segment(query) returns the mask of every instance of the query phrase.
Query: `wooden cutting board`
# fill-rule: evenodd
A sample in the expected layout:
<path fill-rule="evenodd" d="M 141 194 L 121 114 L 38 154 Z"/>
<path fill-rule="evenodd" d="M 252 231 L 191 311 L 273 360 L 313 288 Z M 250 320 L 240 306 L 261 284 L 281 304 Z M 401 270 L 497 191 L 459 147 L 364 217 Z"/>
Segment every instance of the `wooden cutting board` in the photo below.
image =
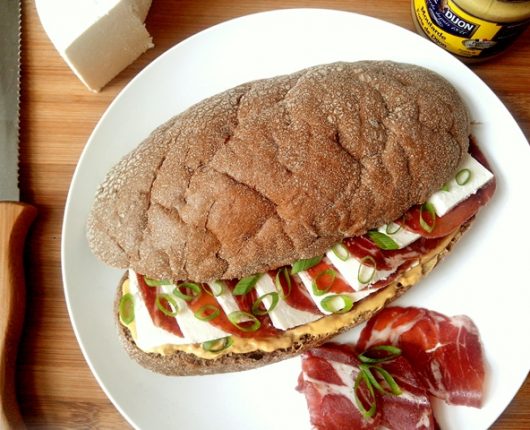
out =
<path fill-rule="evenodd" d="M 38 206 L 39 216 L 30 233 L 26 255 L 27 295 L 28 299 L 26 321 L 17 367 L 17 387 L 23 417 L 30 428 L 49 429 L 76 429 L 81 428 L 114 429 L 128 428 L 127 424 L 101 390 L 83 358 L 69 320 L 62 288 L 60 261 L 61 224 L 65 202 L 72 175 L 81 152 L 94 126 L 119 91 L 145 66 L 176 43 L 201 30 L 231 18 L 255 12 L 280 8 L 301 7 L 320 7 L 348 10 L 380 18 L 412 30 L 409 0 L 381 0 L 377 1 L 351 0 L 253 0 L 154 0 L 146 23 L 156 46 L 124 71 L 99 94 L 90 93 L 71 72 L 50 43 L 39 22 L 33 1 L 23 1 L 22 99 L 21 124 L 21 191 L 23 200 Z M 471 67 L 486 82 L 508 107 L 528 137 L 530 133 L 530 34 L 528 31 L 508 53 L 492 61 Z M 528 379 L 517 396 L 495 425 L 494 429 L 530 429 L 530 383 Z"/>

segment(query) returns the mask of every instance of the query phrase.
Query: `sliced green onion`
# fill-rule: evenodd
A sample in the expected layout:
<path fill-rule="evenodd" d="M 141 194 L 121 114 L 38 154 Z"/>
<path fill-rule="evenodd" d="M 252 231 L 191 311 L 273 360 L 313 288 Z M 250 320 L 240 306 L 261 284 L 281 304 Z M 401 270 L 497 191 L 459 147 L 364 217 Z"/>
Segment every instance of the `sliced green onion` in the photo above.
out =
<path fill-rule="evenodd" d="M 402 394 L 402 392 L 399 386 L 395 380 L 390 373 L 386 370 L 378 366 L 372 366 L 373 370 L 377 372 L 386 382 L 390 388 L 390 392 L 386 390 L 383 389 L 383 392 L 389 394 L 398 395 Z"/>
<path fill-rule="evenodd" d="M 328 292 L 332 287 L 337 275 L 336 271 L 332 269 L 326 269 L 317 274 L 316 278 L 312 282 L 313 295 L 319 296 L 324 294 Z M 321 279 L 324 284 L 324 288 L 320 288 L 319 281 Z M 326 285 L 326 279 L 330 278 Z"/>
<path fill-rule="evenodd" d="M 292 289 L 291 278 L 288 269 L 284 267 L 277 271 L 275 278 L 275 287 L 278 293 L 283 300 L 290 295 Z M 284 290 L 281 281 L 281 275 L 286 280 L 287 286 L 287 294 Z"/>
<path fill-rule="evenodd" d="M 164 314 L 171 317 L 175 317 L 179 311 L 177 303 L 174 297 L 169 294 L 161 293 L 156 296 L 155 304 L 158 310 L 159 310 Z M 165 300 L 168 303 L 175 309 L 174 311 L 167 308 L 167 306 L 162 303 L 161 300 Z"/>
<path fill-rule="evenodd" d="M 247 332 L 251 332 L 256 331 L 260 328 L 261 324 L 259 320 L 253 315 L 247 312 L 241 311 L 235 311 L 228 314 L 228 318 L 231 323 L 235 326 L 242 331 Z M 249 322 L 252 322 L 249 326 Z M 245 323 L 247 325 L 241 325 Z"/>
<path fill-rule="evenodd" d="M 351 310 L 353 306 L 353 298 L 346 294 L 339 294 L 337 295 L 331 295 L 327 296 L 321 300 L 320 304 L 323 309 L 329 312 L 334 313 L 340 314 L 345 313 Z M 338 301 L 342 301 L 342 307 L 337 308 L 336 304 Z"/>
<path fill-rule="evenodd" d="M 394 250 L 399 249 L 399 245 L 390 237 L 385 234 L 380 232 L 376 230 L 372 230 L 368 232 L 370 238 L 380 249 L 387 250 Z"/>
<path fill-rule="evenodd" d="M 273 310 L 277 305 L 279 300 L 279 296 L 277 292 L 270 292 L 261 296 L 253 303 L 252 308 L 252 314 L 260 316 L 265 315 Z M 272 301 L 268 309 L 265 306 L 265 310 L 261 309 L 260 306 L 266 297 L 270 297 Z"/>
<path fill-rule="evenodd" d="M 213 285 L 203 284 L 202 286 L 204 291 L 208 294 L 214 297 L 217 297 L 224 293 L 225 289 L 226 291 L 226 286 L 223 281 L 215 281 L 211 284 Z"/>
<path fill-rule="evenodd" d="M 127 325 L 134 321 L 135 316 L 134 309 L 134 297 L 131 293 L 127 293 L 121 297 L 119 305 L 119 315 L 120 319 L 123 323 L 123 324 Z"/>
<path fill-rule="evenodd" d="M 233 295 L 242 295 L 246 294 L 252 290 L 261 276 L 261 274 L 255 274 L 257 275 L 248 276 L 243 278 L 237 283 L 232 292 Z"/>
<path fill-rule="evenodd" d="M 322 260 L 323 256 L 317 256 L 312 258 L 306 259 L 302 259 L 297 261 L 292 265 L 291 274 L 295 274 L 306 270 L 316 265 Z"/>
<path fill-rule="evenodd" d="M 436 222 L 436 216 L 434 206 L 429 202 L 425 202 L 420 208 L 419 219 L 420 225 L 425 231 L 430 232 L 434 229 Z M 423 214 L 424 210 L 425 211 L 429 214 L 431 219 L 432 219 L 432 224 L 430 224 L 424 219 Z"/>
<path fill-rule="evenodd" d="M 159 280 L 154 279 L 144 276 L 145 283 L 150 287 L 156 287 L 164 285 L 171 285 L 173 281 L 165 279 Z"/>
<path fill-rule="evenodd" d="M 450 188 L 449 183 L 447 183 L 443 185 L 440 190 L 445 192 L 449 192 Z"/>
<path fill-rule="evenodd" d="M 177 285 L 173 292 L 174 295 L 186 301 L 191 301 L 201 295 L 202 291 L 201 287 L 198 284 L 190 282 L 186 282 Z M 192 294 L 187 294 L 183 292 L 182 293 L 182 289 L 188 289 L 192 291 Z"/>
<path fill-rule="evenodd" d="M 387 224 L 385 230 L 386 234 L 391 235 L 393 235 L 397 233 L 401 230 L 401 225 L 393 222 Z"/>
<path fill-rule="evenodd" d="M 198 319 L 202 321 L 210 321 L 214 319 L 220 315 L 221 311 L 218 307 L 212 304 L 206 304 L 202 306 L 194 313 L 194 316 Z"/>
<path fill-rule="evenodd" d="M 216 353 L 220 352 L 228 348 L 233 345 L 233 340 L 232 336 L 228 336 L 221 338 L 212 340 L 202 343 L 202 348 L 206 351 Z"/>
<path fill-rule="evenodd" d="M 466 168 L 465 168 L 456 173 L 455 180 L 458 185 L 462 186 L 466 184 L 471 180 L 472 174 L 470 170 Z"/>
<path fill-rule="evenodd" d="M 371 368 L 369 365 L 365 364 L 361 364 L 360 363 L 359 368 L 361 372 L 364 372 L 369 384 L 380 392 L 384 393 L 385 391 L 384 389 L 379 383 L 370 370 Z"/>
<path fill-rule="evenodd" d="M 373 387 L 364 371 L 360 370 L 356 377 L 354 384 L 354 399 L 357 406 L 362 415 L 366 418 L 370 418 L 374 416 L 376 411 L 376 404 L 375 393 Z M 362 382 L 366 382 L 365 383 L 370 393 L 371 401 L 369 409 L 366 408 L 357 393 Z"/>
<path fill-rule="evenodd" d="M 365 363 L 370 363 L 370 364 L 383 362 L 392 360 L 398 357 L 401 353 L 401 349 L 395 346 L 391 345 L 380 345 L 369 348 L 370 349 L 358 355 L 359 360 Z M 368 356 L 367 353 L 369 351 L 383 351 L 388 354 L 382 357 L 378 357 L 376 358 Z"/>
<path fill-rule="evenodd" d="M 360 284 L 368 284 L 374 279 L 376 272 L 376 261 L 372 256 L 368 255 L 361 259 L 358 271 L 358 274 L 357 278 Z M 365 262 L 370 262 L 371 266 L 366 265 Z"/>
<path fill-rule="evenodd" d="M 349 259 L 350 255 L 350 254 L 346 246 L 341 243 L 338 243 L 331 249 L 335 256 L 341 260 L 343 261 L 347 261 Z"/>

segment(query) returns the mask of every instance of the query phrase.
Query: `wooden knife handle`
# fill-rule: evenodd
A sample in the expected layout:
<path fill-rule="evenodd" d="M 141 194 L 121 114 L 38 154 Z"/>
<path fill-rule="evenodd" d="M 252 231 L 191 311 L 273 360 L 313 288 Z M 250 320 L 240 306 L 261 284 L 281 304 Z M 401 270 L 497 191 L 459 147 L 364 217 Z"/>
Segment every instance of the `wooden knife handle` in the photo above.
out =
<path fill-rule="evenodd" d="M 36 208 L 22 203 L 14 202 L 0 202 L 0 429 L 20 429 L 24 427 L 16 398 L 15 376 L 16 364 L 16 356 L 24 319 L 25 303 L 25 293 L 23 258 L 23 251 L 25 239 L 29 228 L 37 213 Z"/>

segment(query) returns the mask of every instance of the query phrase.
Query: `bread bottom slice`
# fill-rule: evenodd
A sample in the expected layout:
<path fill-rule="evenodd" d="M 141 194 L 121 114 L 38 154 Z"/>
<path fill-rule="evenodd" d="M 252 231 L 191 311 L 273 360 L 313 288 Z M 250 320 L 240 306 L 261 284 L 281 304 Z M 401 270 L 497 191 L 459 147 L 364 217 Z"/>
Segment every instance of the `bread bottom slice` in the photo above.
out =
<path fill-rule="evenodd" d="M 446 237 L 436 249 L 421 257 L 418 263 L 401 274 L 393 282 L 354 304 L 353 309 L 346 313 L 325 316 L 315 322 L 287 330 L 277 339 L 255 341 L 234 336 L 235 340 L 232 347 L 217 354 L 204 351 L 200 344 L 182 346 L 168 345 L 159 352 L 145 352 L 137 346 L 128 327 L 122 324 L 119 317 L 119 304 L 122 294 L 122 285 L 127 279 L 127 272 L 122 278 L 118 287 L 114 307 L 114 312 L 120 340 L 128 354 L 142 366 L 157 373 L 173 376 L 200 375 L 241 371 L 256 368 L 277 362 L 297 355 L 305 351 L 318 346 L 339 334 L 367 320 L 384 307 L 399 297 L 426 276 L 451 250 L 472 223 L 474 217 L 465 223 L 456 231 Z"/>

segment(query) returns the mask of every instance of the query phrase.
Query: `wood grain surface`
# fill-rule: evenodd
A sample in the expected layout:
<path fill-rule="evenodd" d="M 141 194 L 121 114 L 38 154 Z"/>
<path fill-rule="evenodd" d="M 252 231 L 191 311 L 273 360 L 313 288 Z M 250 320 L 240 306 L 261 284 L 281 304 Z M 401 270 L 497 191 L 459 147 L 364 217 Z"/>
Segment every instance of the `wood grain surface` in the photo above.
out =
<path fill-rule="evenodd" d="M 17 367 L 17 389 L 23 417 L 28 427 L 38 429 L 118 429 L 130 428 L 102 391 L 84 360 L 70 323 L 64 298 L 60 262 L 60 246 L 62 217 L 70 181 L 80 154 L 94 126 L 119 91 L 150 62 L 175 44 L 203 29 L 231 18 L 265 10 L 296 7 L 322 7 L 353 11 L 383 19 L 409 29 L 413 29 L 410 13 L 410 0 L 323 0 L 319 1 L 275 0 L 154 0 L 147 21 L 147 27 L 156 45 L 125 70 L 99 94 L 89 92 L 73 74 L 51 45 L 38 19 L 33 1 L 23 1 L 23 22 L 20 183 L 22 200 L 38 207 L 38 217 L 29 234 L 25 258 L 27 282 L 27 314 Z M 493 60 L 471 67 L 493 90 L 506 105 L 529 138 L 530 134 L 530 34 L 528 30 L 507 53 Z M 497 429 L 530 429 L 530 382 L 528 378 L 519 393 L 493 427 Z"/>

